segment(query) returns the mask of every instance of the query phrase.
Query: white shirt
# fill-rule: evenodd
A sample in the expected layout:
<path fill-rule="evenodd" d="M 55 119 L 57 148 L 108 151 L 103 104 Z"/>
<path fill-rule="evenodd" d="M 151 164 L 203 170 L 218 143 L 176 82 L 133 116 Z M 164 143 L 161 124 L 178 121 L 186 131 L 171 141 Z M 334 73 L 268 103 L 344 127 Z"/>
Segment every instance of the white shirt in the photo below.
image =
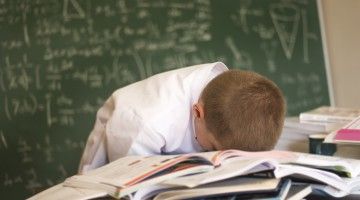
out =
<path fill-rule="evenodd" d="M 115 91 L 112 95 L 98 111 L 95 125 L 88 139 L 79 168 L 79 172 L 85 172 L 127 155 L 177 154 L 182 153 L 197 152 L 202 150 L 195 139 L 193 123 L 192 106 L 197 103 L 201 93 L 205 86 L 215 77 L 228 69 L 224 64 L 220 62 L 197 65 L 161 73 L 119 89 Z"/>

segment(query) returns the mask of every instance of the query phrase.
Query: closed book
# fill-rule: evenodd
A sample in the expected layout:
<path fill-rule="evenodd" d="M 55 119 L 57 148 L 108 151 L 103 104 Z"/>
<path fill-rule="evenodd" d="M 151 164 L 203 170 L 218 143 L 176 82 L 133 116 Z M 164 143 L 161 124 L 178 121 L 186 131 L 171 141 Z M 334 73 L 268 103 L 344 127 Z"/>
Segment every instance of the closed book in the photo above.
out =
<path fill-rule="evenodd" d="M 299 117 L 301 122 L 322 122 L 347 123 L 359 116 L 360 116 L 360 109 L 356 108 L 348 108 L 336 107 L 326 106 L 322 106 L 311 110 L 300 113 Z"/>

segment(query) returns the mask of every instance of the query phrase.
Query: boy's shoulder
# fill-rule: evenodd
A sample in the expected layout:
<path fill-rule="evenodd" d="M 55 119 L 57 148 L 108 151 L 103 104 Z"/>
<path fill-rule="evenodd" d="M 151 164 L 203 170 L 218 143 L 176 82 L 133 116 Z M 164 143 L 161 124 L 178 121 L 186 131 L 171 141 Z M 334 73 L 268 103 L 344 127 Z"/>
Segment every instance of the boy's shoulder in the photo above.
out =
<path fill-rule="evenodd" d="M 203 73 L 212 71 L 216 73 L 220 73 L 228 70 L 227 66 L 224 63 L 220 62 L 216 62 L 212 63 L 208 63 L 195 65 L 179 68 L 163 72 L 150 77 L 149 78 L 165 77 L 174 75 L 181 76 L 187 76 L 191 74 L 198 73 L 204 75 Z"/>
<path fill-rule="evenodd" d="M 158 91 L 162 89 L 171 88 L 173 91 L 177 87 L 181 88 L 184 85 L 190 85 L 194 84 L 194 80 L 199 82 L 201 78 L 198 77 L 204 77 L 205 80 L 209 77 L 213 77 L 223 72 L 229 70 L 224 63 L 218 62 L 214 62 L 216 63 L 211 63 L 195 65 L 176 69 L 168 71 L 163 72 L 152 76 L 143 80 L 136 82 L 119 89 L 114 92 L 114 95 L 127 95 L 132 93 L 135 94 L 141 91 L 146 91 L 145 95 L 152 91 L 150 90 Z M 209 74 L 213 73 L 213 75 Z"/>

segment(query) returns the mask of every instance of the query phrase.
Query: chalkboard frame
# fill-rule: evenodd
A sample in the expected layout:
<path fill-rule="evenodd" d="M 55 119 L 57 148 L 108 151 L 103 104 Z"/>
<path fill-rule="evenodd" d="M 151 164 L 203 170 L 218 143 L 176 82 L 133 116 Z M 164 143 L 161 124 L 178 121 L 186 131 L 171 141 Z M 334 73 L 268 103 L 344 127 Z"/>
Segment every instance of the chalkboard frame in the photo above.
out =
<path fill-rule="evenodd" d="M 331 106 L 335 106 L 336 104 L 334 94 L 334 90 L 332 76 L 331 70 L 330 61 L 327 44 L 326 29 L 324 15 L 322 0 L 316 0 L 317 2 L 318 13 L 319 19 L 320 29 L 322 41 L 323 49 L 324 60 L 325 64 L 325 68 L 327 79 L 328 89 L 329 93 L 330 103 Z"/>

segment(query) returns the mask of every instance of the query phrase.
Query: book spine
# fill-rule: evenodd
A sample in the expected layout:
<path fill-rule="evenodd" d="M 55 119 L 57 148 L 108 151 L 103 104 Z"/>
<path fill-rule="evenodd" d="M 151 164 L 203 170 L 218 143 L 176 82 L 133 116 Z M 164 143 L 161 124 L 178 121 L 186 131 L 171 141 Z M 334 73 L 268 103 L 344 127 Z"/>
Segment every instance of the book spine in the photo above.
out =
<path fill-rule="evenodd" d="M 341 123 L 348 122 L 354 119 L 353 117 L 341 117 L 337 116 L 321 115 L 316 115 L 304 113 L 301 113 L 299 117 L 301 123 L 302 122 L 310 121 L 327 122 L 332 122 L 336 123 L 343 122 Z"/>

